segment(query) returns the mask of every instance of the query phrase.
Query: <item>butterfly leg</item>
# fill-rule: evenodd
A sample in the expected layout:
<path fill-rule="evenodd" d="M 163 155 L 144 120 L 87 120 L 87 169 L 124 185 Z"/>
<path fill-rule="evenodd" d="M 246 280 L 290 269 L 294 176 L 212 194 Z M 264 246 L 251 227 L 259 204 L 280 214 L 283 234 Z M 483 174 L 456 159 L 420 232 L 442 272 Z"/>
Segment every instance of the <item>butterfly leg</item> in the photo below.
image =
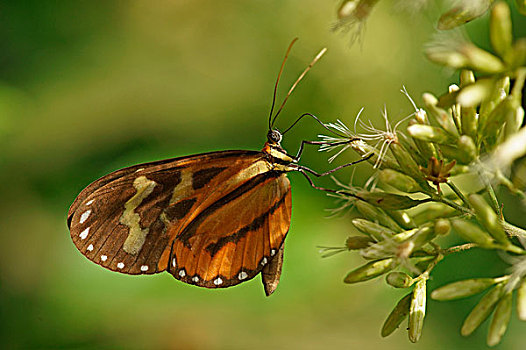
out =
<path fill-rule="evenodd" d="M 296 170 L 304 175 L 307 179 L 312 187 L 316 189 L 328 192 L 337 193 L 341 193 L 341 191 L 334 190 L 316 186 L 313 182 L 309 175 L 310 174 L 316 177 L 321 177 L 326 176 L 343 168 L 354 165 L 361 162 L 369 159 L 372 155 L 372 154 L 366 157 L 350 163 L 344 164 L 335 168 L 322 173 L 319 173 L 307 167 L 299 165 L 296 166 Z"/>

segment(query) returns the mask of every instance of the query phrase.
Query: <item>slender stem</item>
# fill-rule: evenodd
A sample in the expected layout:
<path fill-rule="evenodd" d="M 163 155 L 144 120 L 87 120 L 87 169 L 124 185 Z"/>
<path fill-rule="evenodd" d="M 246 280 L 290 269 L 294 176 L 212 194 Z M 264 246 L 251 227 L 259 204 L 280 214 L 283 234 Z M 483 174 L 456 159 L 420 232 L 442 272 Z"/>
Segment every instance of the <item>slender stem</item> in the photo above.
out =
<path fill-rule="evenodd" d="M 493 204 L 494 209 L 499 215 L 501 218 L 503 217 L 501 208 L 495 193 L 493 187 L 489 182 L 490 181 L 486 181 L 486 189 L 489 195 L 492 206 Z"/>
<path fill-rule="evenodd" d="M 511 244 L 507 245 L 497 244 L 492 244 L 485 247 L 487 248 L 498 249 L 506 251 L 517 254 L 524 255 L 526 254 L 526 251 L 525 251 L 519 247 Z"/>
<path fill-rule="evenodd" d="M 453 191 L 464 203 L 468 208 L 471 207 L 467 199 L 464 195 L 460 190 L 452 181 L 448 180 L 446 183 Z"/>
<path fill-rule="evenodd" d="M 526 194 L 522 191 L 515 187 L 511 181 L 503 175 L 501 171 L 497 169 L 496 173 L 496 177 L 500 183 L 501 184 L 505 186 L 510 192 L 518 196 L 522 199 L 526 199 Z"/>
<path fill-rule="evenodd" d="M 446 255 L 453 254 L 455 253 L 465 251 L 476 247 L 478 246 L 474 243 L 468 243 L 460 245 L 451 247 L 446 249 L 442 251 L 442 254 Z"/>
<path fill-rule="evenodd" d="M 479 173 L 479 177 L 483 183 L 485 187 L 486 191 L 489 195 L 491 203 L 495 212 L 499 214 L 502 219 L 502 213 L 501 208 L 493 188 L 489 180 L 482 170 L 480 170 Z M 479 159 L 478 164 L 479 168 L 482 169 L 484 168 L 482 164 Z"/>
<path fill-rule="evenodd" d="M 454 202 L 439 195 L 433 194 L 431 194 L 431 199 L 435 201 L 441 202 L 453 208 L 462 213 L 473 215 L 473 211 Z"/>
<path fill-rule="evenodd" d="M 523 229 L 511 224 L 504 221 L 501 221 L 501 223 L 503 227 L 507 234 L 509 234 L 511 236 L 515 236 L 523 238 L 526 238 L 526 230 Z"/>
<path fill-rule="evenodd" d="M 429 277 L 431 272 L 444 257 L 445 256 L 440 253 L 439 253 L 428 266 L 424 272 L 417 277 L 417 279 L 426 279 L 426 281 Z"/>

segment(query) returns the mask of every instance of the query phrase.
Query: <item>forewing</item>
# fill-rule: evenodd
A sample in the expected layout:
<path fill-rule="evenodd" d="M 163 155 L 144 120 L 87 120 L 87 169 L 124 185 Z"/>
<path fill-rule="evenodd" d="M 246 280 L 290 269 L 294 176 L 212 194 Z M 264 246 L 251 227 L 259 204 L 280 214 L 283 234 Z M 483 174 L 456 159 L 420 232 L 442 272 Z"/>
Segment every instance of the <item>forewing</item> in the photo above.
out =
<path fill-rule="evenodd" d="M 248 169 L 261 162 L 262 153 L 247 151 L 222 151 L 137 165 L 116 171 L 99 179 L 84 189 L 71 206 L 68 215 L 68 223 L 73 241 L 81 253 L 94 262 L 111 270 L 131 274 L 146 274 L 160 272 L 167 268 L 168 262 L 160 260 L 168 246 L 168 252 L 175 236 L 169 236 L 180 231 L 185 224 L 191 221 L 191 217 L 199 212 L 199 208 L 221 196 L 239 185 L 231 181 L 241 169 Z"/>
<path fill-rule="evenodd" d="M 290 183 L 284 173 L 270 171 L 256 176 L 245 182 L 202 211 L 178 234 L 170 252 L 170 272 L 178 279 L 184 282 L 208 288 L 228 287 L 253 278 L 268 264 L 275 258 L 281 247 L 290 226 L 291 212 L 291 196 Z"/>

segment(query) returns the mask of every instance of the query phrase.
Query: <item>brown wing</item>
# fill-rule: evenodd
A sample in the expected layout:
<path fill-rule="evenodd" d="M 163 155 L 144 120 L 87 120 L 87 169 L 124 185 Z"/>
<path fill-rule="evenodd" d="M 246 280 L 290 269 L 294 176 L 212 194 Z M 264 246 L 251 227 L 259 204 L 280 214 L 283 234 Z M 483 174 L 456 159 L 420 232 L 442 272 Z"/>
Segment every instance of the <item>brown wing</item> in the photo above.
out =
<path fill-rule="evenodd" d="M 268 163 L 263 153 L 248 151 L 223 151 L 178 158 L 137 165 L 116 171 L 97 180 L 82 191 L 72 205 L 68 214 L 68 223 L 73 241 L 81 253 L 94 262 L 111 270 L 131 274 L 149 274 L 166 270 L 168 266 L 168 255 L 176 233 L 180 231 L 202 211 L 258 174 L 268 171 Z M 161 259 L 166 249 L 165 258 Z"/>
<path fill-rule="evenodd" d="M 269 264 L 264 267 L 261 273 L 262 277 L 262 281 L 264 289 L 266 296 L 270 296 L 276 289 L 280 280 L 284 258 L 284 245 L 283 243 L 275 257 L 271 260 Z"/>
<path fill-rule="evenodd" d="M 176 234 L 176 239 L 169 253 L 170 266 L 169 271 L 178 279 L 184 282 L 208 288 L 228 287 L 250 279 L 256 275 L 275 258 L 281 247 L 290 226 L 291 210 L 291 198 L 290 183 L 284 173 L 270 171 L 258 175 L 245 182 L 203 210 L 186 226 Z"/>

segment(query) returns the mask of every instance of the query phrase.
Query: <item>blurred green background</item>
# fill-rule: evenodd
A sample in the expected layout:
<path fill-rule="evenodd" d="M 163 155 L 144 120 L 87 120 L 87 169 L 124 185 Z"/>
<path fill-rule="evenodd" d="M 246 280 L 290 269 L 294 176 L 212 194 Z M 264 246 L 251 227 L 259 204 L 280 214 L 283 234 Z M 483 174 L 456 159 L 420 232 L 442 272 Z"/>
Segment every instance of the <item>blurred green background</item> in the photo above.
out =
<path fill-rule="evenodd" d="M 286 244 L 285 262 L 280 286 L 272 297 L 265 298 L 259 278 L 230 289 L 212 291 L 182 284 L 166 273 L 153 276 L 133 277 L 107 271 L 85 259 L 71 243 L 65 221 L 68 207 L 81 189 L 100 176 L 121 167 L 152 160 L 223 149 L 260 149 L 266 138 L 266 125 L 274 81 L 286 47 L 295 36 L 300 37 L 287 64 L 280 88 L 282 97 L 297 75 L 323 46 L 329 51 L 292 96 L 276 125 L 282 130 L 303 112 L 312 112 L 327 122 L 339 118 L 351 125 L 360 107 L 366 107 L 364 116 L 377 121 L 385 103 L 393 120 L 398 120 L 412 112 L 411 106 L 399 91 L 403 84 L 418 102 L 423 91 L 441 94 L 457 77 L 425 60 L 422 45 L 431 38 L 438 13 L 436 8 L 414 15 L 397 11 L 392 2 L 380 2 L 368 22 L 362 45 L 349 46 L 349 35 L 330 32 L 338 1 L 113 1 L 93 1 L 9 1 L 0 3 L 0 160 L 1 167 L 0 274 L 0 337 L 3 348 L 81 348 L 172 349 L 317 348 L 400 349 L 410 346 L 422 349 L 480 348 L 485 344 L 485 327 L 466 340 L 458 335 L 461 322 L 477 299 L 453 303 L 430 302 L 422 341 L 411 346 L 403 328 L 387 339 L 379 338 L 381 324 L 403 292 L 388 287 L 380 280 L 353 286 L 344 285 L 341 278 L 361 260 L 349 253 L 322 260 L 316 246 L 340 246 L 351 231 L 349 216 L 328 219 L 327 209 L 336 205 L 329 197 L 310 188 L 301 175 L 291 174 L 294 206 L 292 224 Z M 468 253 L 447 260 L 438 269 L 431 287 L 466 276 L 500 274 L 504 265 L 492 254 Z M 305 121 L 288 134 L 283 146 L 294 154 L 301 139 L 313 139 L 322 131 L 313 121 Z M 329 169 L 326 155 L 308 148 L 301 163 L 317 170 Z M 514 320 L 500 348 L 521 348 L 521 326 Z M 477 43 L 487 43 L 486 17 L 469 26 L 469 34 Z M 354 183 L 361 184 L 372 171 L 369 165 L 358 166 Z M 454 267 L 471 262 L 472 254 L 482 263 L 460 272 Z M 339 173 L 340 180 L 348 181 L 351 169 Z M 354 159 L 350 153 L 338 162 Z"/>

